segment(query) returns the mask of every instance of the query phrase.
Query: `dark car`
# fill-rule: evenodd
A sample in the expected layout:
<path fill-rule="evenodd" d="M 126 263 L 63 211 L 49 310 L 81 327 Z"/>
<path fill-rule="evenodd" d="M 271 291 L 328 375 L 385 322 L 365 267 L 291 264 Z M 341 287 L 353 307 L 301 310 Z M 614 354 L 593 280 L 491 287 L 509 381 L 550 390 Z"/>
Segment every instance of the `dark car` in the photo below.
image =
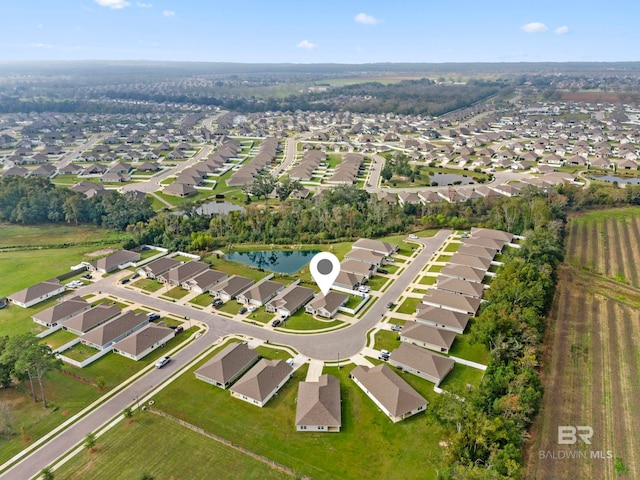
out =
<path fill-rule="evenodd" d="M 87 279 L 92 279 L 92 275 L 89 273 L 82 275 L 82 278 Z"/>
<path fill-rule="evenodd" d="M 387 274 L 390 272 L 387 270 L 382 268 L 378 268 L 377 271 L 378 273 L 383 274 Z"/>
<path fill-rule="evenodd" d="M 273 326 L 271 327 L 276 327 L 280 325 L 281 321 L 280 319 L 277 319 L 273 321 L 271 325 Z"/>
<path fill-rule="evenodd" d="M 132 275 L 131 278 L 132 279 L 136 279 L 141 275 L 138 273 L 136 273 Z"/>
<path fill-rule="evenodd" d="M 124 284 L 129 283 L 130 279 L 128 278 L 125 278 L 121 279 L 119 283 L 122 284 Z"/>
<path fill-rule="evenodd" d="M 217 299 L 213 301 L 212 304 L 214 307 L 218 307 L 222 306 L 224 302 L 220 299 Z"/>
<path fill-rule="evenodd" d="M 386 305 L 387 308 L 392 308 L 394 306 L 393 302 L 388 302 Z"/>
<path fill-rule="evenodd" d="M 248 309 L 245 307 L 244 307 L 240 309 L 239 314 L 244 314 L 248 312 Z"/>
<path fill-rule="evenodd" d="M 378 357 L 379 360 L 388 361 L 390 357 L 388 356 L 390 355 L 380 354 Z"/>

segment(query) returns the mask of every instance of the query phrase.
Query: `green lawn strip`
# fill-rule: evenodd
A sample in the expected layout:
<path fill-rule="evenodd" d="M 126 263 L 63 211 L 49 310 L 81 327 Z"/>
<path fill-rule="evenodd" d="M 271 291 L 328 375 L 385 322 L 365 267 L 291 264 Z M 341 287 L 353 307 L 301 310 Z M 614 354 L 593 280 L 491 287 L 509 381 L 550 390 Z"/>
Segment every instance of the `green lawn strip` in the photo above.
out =
<path fill-rule="evenodd" d="M 12 246 L 24 247 L 28 246 L 57 245 L 75 245 L 83 243 L 119 243 L 130 237 L 122 232 L 116 232 L 99 228 L 92 225 L 73 226 L 65 224 L 49 224 L 30 226 L 26 226 L 4 223 L 0 223 L 0 230 L 2 234 L 0 238 L 0 249 Z"/>
<path fill-rule="evenodd" d="M 377 275 L 368 280 L 367 285 L 371 287 L 372 290 L 380 291 L 382 288 L 390 279 L 387 277 Z"/>
<path fill-rule="evenodd" d="M 414 293 L 423 294 L 425 294 L 429 291 L 425 289 L 413 288 L 412 291 Z"/>
<path fill-rule="evenodd" d="M 430 276 L 424 275 L 418 283 L 424 285 L 433 285 L 436 283 L 437 279 L 437 277 L 435 276 Z"/>
<path fill-rule="evenodd" d="M 189 301 L 189 303 L 190 303 L 204 307 L 211 305 L 213 299 L 211 295 L 211 294 L 205 292 L 197 296 Z"/>
<path fill-rule="evenodd" d="M 293 357 L 288 351 L 280 349 L 263 346 L 259 346 L 255 349 L 261 357 L 271 360 L 282 360 L 286 361 L 288 359 Z"/>
<path fill-rule="evenodd" d="M 433 265 L 429 267 L 428 272 L 437 273 L 441 272 L 444 267 L 445 266 L 439 265 Z"/>
<path fill-rule="evenodd" d="M 146 278 L 141 278 L 136 280 L 132 285 L 145 291 L 152 293 L 157 291 L 163 288 L 163 284 L 154 279 Z"/>
<path fill-rule="evenodd" d="M 81 362 L 85 360 L 98 353 L 99 351 L 82 343 L 78 343 L 71 348 L 63 352 L 63 355 L 73 360 Z"/>
<path fill-rule="evenodd" d="M 135 415 L 133 423 L 121 422 L 97 440 L 97 451 L 93 454 L 83 450 L 55 472 L 56 478 L 103 478 L 127 480 L 140 478 L 145 473 L 154 478 L 173 479 L 187 478 L 192 479 L 211 478 L 213 471 L 218 479 L 223 472 L 231 472 L 239 478 L 248 479 L 285 479 L 289 476 L 252 457 L 180 425 L 173 421 L 148 412 Z"/>
<path fill-rule="evenodd" d="M 124 309 L 128 307 L 129 305 L 128 303 L 120 302 L 114 300 L 110 297 L 108 298 L 102 298 L 96 301 L 95 304 L 92 304 L 94 307 L 101 304 L 114 305 L 118 306 L 120 309 Z"/>
<path fill-rule="evenodd" d="M 400 267 L 396 265 L 391 264 L 387 264 L 382 267 L 382 268 L 391 274 L 392 274 L 396 273 L 399 269 Z"/>
<path fill-rule="evenodd" d="M 389 323 L 392 324 L 396 324 L 402 326 L 404 326 L 405 325 L 407 321 L 405 320 L 400 319 L 396 318 L 390 318 Z M 397 333 L 399 332 L 395 332 L 393 333 Z M 412 322 L 413 324 L 413 321 L 409 321 Z"/>
<path fill-rule="evenodd" d="M 423 414 L 394 425 L 381 412 L 347 376 L 352 366 L 328 370 L 340 378 L 343 411 L 342 430 L 339 434 L 296 433 L 294 423 L 298 382 L 305 379 L 307 367 L 300 368 L 274 398 L 262 409 L 232 397 L 227 392 L 195 379 L 193 372 L 200 365 L 196 365 L 157 395 L 154 407 L 184 419 L 247 449 L 278 462 L 315 479 L 362 479 L 362 472 L 369 472 L 370 477 L 396 479 L 417 478 L 426 479 L 435 478 L 435 470 L 429 470 L 431 462 L 424 462 L 425 452 L 440 452 L 441 431 L 427 425 Z M 331 452 L 331 462 L 327 462 L 327 452 Z"/>
<path fill-rule="evenodd" d="M 462 335 L 458 334 L 449 352 L 449 355 L 486 365 L 487 365 L 489 357 L 489 352 L 487 347 L 481 343 L 472 343 L 468 334 L 464 334 Z"/>
<path fill-rule="evenodd" d="M 211 255 L 201 259 L 212 263 L 212 268 L 226 273 L 230 276 L 235 275 L 243 276 L 252 279 L 257 282 L 259 280 L 265 277 L 267 273 L 247 266 L 238 262 L 230 261 L 223 258 L 218 259 L 216 255 Z"/>
<path fill-rule="evenodd" d="M 461 245 L 461 243 L 452 242 L 452 243 L 447 244 L 443 251 L 452 253 L 457 252 Z"/>
<path fill-rule="evenodd" d="M 157 255 L 161 253 L 163 253 L 159 251 L 154 249 L 148 248 L 146 250 L 142 250 L 138 249 L 137 250 L 140 254 L 140 260 L 142 261 Z"/>
<path fill-rule="evenodd" d="M 432 237 L 437 234 L 440 230 L 438 229 L 424 229 L 426 230 L 416 231 L 418 232 L 413 232 L 414 234 L 420 237 L 428 238 Z"/>
<path fill-rule="evenodd" d="M 391 351 L 398 347 L 401 343 L 398 338 L 400 333 L 387 330 L 380 330 L 374 335 L 375 342 L 373 348 L 380 350 L 386 350 Z"/>
<path fill-rule="evenodd" d="M 411 297 L 407 297 L 397 309 L 397 312 L 407 314 L 414 314 L 416 310 L 416 306 L 421 302 L 421 298 Z"/>
<path fill-rule="evenodd" d="M 457 363 L 456 362 L 453 369 L 446 377 L 439 387 L 448 391 L 457 392 L 466 390 L 467 385 L 478 386 L 484 373 L 483 371 L 478 369 Z"/>
<path fill-rule="evenodd" d="M 362 302 L 362 296 L 350 295 L 345 305 L 344 306 L 345 308 L 354 309 Z"/>
<path fill-rule="evenodd" d="M 61 329 L 45 337 L 40 342 L 49 345 L 53 350 L 77 338 L 77 336 L 72 333 Z"/>
<path fill-rule="evenodd" d="M 304 309 L 301 309 L 293 315 L 287 318 L 280 327 L 289 330 L 318 330 L 332 328 L 344 323 L 338 320 L 320 320 L 305 312 Z"/>
<path fill-rule="evenodd" d="M 164 293 L 163 292 L 163 296 L 173 299 L 180 299 L 187 295 L 189 291 L 184 289 L 180 286 L 175 286 L 175 287 Z"/>
<path fill-rule="evenodd" d="M 172 257 L 175 260 L 183 262 L 188 262 L 194 260 L 191 257 L 184 255 L 179 254 Z"/>
<path fill-rule="evenodd" d="M 63 248 L 41 249 L 0 252 L 0 278 L 6 279 L 11 278 L 10 282 L 6 281 L 0 282 L 0 297 L 6 296 L 38 283 L 69 272 L 70 267 L 84 261 L 91 261 L 92 259 L 84 254 L 105 246 L 86 245 Z"/>
<path fill-rule="evenodd" d="M 448 255 L 438 255 L 435 260 L 437 262 L 442 262 L 446 263 L 452 258 Z"/>

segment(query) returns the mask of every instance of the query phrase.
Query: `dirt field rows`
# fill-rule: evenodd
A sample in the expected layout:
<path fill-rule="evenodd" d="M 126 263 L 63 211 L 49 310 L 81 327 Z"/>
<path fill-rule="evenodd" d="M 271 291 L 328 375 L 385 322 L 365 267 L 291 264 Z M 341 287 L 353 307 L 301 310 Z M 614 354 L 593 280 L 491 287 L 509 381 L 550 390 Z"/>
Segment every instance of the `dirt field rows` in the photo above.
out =
<path fill-rule="evenodd" d="M 527 479 L 635 479 L 640 478 L 640 366 L 640 294 L 637 265 L 640 222 L 635 218 L 608 218 L 574 222 L 569 225 L 567 244 L 567 261 L 559 271 L 559 282 L 548 325 L 545 344 L 544 373 L 545 393 L 542 408 L 532 431 L 532 440 L 527 451 Z M 576 444 L 558 444 L 558 430 L 560 426 L 589 426 L 594 430 L 589 445 L 576 436 Z"/>

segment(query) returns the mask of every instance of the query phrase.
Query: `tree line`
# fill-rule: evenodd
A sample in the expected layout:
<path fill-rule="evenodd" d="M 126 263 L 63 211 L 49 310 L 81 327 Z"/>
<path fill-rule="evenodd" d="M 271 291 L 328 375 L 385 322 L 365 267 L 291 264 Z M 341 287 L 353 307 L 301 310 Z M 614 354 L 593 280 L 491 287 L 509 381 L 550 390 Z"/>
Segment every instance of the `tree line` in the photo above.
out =
<path fill-rule="evenodd" d="M 15 177 L 0 178 L 0 221 L 27 225 L 47 223 L 94 224 L 105 228 L 122 231 L 131 223 L 149 220 L 154 214 L 150 198 L 139 198 L 130 193 L 122 193 L 111 191 L 105 195 L 97 195 L 89 199 L 81 193 L 64 188 L 58 188 L 46 178 L 33 177 L 29 178 Z"/>

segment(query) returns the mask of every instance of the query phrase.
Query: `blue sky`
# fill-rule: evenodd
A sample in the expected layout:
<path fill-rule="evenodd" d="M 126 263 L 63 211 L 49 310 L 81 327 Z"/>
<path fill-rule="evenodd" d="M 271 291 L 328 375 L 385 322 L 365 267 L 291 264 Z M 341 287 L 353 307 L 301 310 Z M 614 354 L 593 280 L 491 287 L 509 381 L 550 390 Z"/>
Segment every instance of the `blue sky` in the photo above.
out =
<path fill-rule="evenodd" d="M 532 0 L 453 0 L 449 1 L 417 0 L 320 1 L 262 0 L 1 0 L 0 60 L 71 60 L 90 59 L 316 63 L 427 62 L 640 61 L 640 28 L 637 23 L 640 16 L 640 3 L 636 0 Z"/>

